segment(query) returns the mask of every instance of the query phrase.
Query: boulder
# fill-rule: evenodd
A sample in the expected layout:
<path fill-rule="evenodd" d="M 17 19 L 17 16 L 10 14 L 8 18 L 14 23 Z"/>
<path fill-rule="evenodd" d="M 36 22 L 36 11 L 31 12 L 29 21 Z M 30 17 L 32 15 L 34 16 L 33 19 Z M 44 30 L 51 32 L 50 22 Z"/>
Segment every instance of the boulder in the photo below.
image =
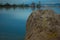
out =
<path fill-rule="evenodd" d="M 36 10 L 38 11 L 33 11 L 29 17 L 26 24 L 26 36 L 25 40 L 60 40 L 60 14 L 55 13 L 53 10 Z"/>

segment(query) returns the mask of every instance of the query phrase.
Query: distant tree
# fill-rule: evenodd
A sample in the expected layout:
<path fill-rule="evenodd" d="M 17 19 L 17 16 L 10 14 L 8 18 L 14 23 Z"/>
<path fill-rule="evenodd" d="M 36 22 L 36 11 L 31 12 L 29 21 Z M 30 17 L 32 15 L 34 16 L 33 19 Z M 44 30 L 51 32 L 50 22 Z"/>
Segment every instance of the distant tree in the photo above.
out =
<path fill-rule="evenodd" d="M 29 7 L 29 5 L 27 4 L 23 5 L 26 7 Z"/>
<path fill-rule="evenodd" d="M 11 6 L 9 5 L 11 4 L 7 3 L 3 6 Z"/>
<path fill-rule="evenodd" d="M 20 7 L 24 7 L 25 4 L 23 3 L 19 5 Z"/>
<path fill-rule="evenodd" d="M 1 2 L 0 5 L 3 5 Z"/>
<path fill-rule="evenodd" d="M 41 6 L 40 0 L 37 5 L 37 8 L 40 8 Z"/>
<path fill-rule="evenodd" d="M 0 3 L 0 7 L 3 7 L 3 5 L 4 4 Z"/>
<path fill-rule="evenodd" d="M 2 5 L 1 2 L 0 5 Z"/>
<path fill-rule="evenodd" d="M 35 7 L 35 3 L 33 2 L 32 1 L 31 7 Z"/>
<path fill-rule="evenodd" d="M 16 4 L 13 4 L 14 7 Z"/>

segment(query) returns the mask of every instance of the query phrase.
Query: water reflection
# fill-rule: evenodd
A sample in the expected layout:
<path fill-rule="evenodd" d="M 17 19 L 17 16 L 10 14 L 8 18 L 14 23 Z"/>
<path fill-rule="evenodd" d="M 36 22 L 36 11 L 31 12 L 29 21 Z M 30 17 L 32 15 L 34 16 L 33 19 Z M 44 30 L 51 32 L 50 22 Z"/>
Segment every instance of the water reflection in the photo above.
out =
<path fill-rule="evenodd" d="M 8 38 L 8 40 L 10 40 L 11 38 L 12 40 L 17 40 L 19 38 L 23 39 L 25 35 L 25 32 L 26 32 L 26 21 L 28 17 L 32 11 L 30 8 L 28 9 L 28 8 L 23 8 L 23 9 L 22 8 L 15 8 L 14 10 L 13 8 L 7 9 L 6 8 L 0 9 L 0 32 L 1 34 L 0 35 L 2 35 L 0 37 L 2 36 L 2 37 L 5 37 Z M 3 34 L 3 33 L 6 33 L 6 34 Z M 14 38 L 12 39 L 12 37 Z M 4 38 L 4 40 L 6 39 Z M 12 35 L 15 34 L 15 35 Z M 22 37 L 22 38 L 21 37 Z M 3 39 L 3 38 L 2 38 Z M 10 39 L 9 39 L 10 38 Z"/>

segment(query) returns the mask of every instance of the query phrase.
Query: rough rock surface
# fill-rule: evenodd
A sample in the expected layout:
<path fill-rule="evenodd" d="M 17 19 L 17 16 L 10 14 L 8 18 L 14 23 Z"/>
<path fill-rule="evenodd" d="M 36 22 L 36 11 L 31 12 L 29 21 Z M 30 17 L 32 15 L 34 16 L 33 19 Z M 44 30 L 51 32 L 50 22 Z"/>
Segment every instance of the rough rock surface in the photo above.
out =
<path fill-rule="evenodd" d="M 27 21 L 26 30 L 26 36 L 25 40 L 60 40 L 60 14 L 54 14 L 56 13 L 52 10 L 40 10 L 36 11 L 32 12 L 32 13 L 29 17 Z"/>

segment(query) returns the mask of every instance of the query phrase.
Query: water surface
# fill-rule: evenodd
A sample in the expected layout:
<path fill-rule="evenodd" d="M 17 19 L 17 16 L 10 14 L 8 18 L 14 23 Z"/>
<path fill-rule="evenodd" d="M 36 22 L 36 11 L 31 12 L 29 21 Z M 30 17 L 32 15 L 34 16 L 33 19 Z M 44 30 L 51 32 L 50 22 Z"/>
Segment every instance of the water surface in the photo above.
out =
<path fill-rule="evenodd" d="M 0 39 L 3 40 L 24 40 L 26 31 L 26 22 L 29 16 L 33 10 L 30 8 L 14 8 L 16 9 L 12 8 L 8 9 L 4 8 L 1 8 L 0 11 Z M 44 7 L 40 8 L 40 10 L 51 9 L 55 11 L 55 12 L 59 14 L 60 12 L 60 8 L 56 7 L 42 8 Z M 37 10 L 36 8 L 35 10 Z"/>

